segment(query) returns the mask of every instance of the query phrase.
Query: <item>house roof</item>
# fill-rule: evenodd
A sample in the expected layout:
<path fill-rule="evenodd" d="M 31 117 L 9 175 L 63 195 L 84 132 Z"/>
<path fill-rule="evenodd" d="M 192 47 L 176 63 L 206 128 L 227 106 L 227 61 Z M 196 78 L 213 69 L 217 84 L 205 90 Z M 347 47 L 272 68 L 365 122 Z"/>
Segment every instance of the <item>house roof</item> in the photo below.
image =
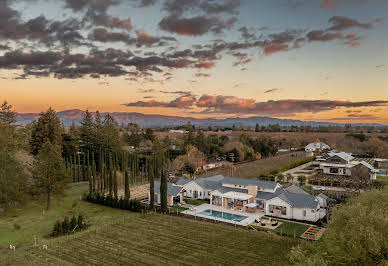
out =
<path fill-rule="evenodd" d="M 322 157 L 325 159 L 328 159 L 334 156 L 337 156 L 342 159 L 346 161 L 350 161 L 354 159 L 354 158 L 350 153 L 342 152 L 336 152 L 330 151 L 329 153 Z"/>
<path fill-rule="evenodd" d="M 285 190 L 291 193 L 296 193 L 310 195 L 300 187 L 295 185 L 290 185 L 292 186 L 287 187 Z"/>
<path fill-rule="evenodd" d="M 239 185 L 246 186 L 250 185 L 254 186 L 258 186 L 259 188 L 266 189 L 274 190 L 277 186 L 278 183 L 276 182 L 268 181 L 264 181 L 256 179 L 249 179 L 230 177 L 224 177 L 221 181 L 222 184 L 226 184 Z"/>
<path fill-rule="evenodd" d="M 175 183 L 178 185 L 184 185 L 192 181 L 192 179 L 181 178 Z"/>
<path fill-rule="evenodd" d="M 221 185 L 221 183 L 220 182 L 204 179 L 197 179 L 193 181 L 202 187 L 202 188 L 210 190 L 214 190 L 218 189 Z"/>
<path fill-rule="evenodd" d="M 331 149 L 329 148 L 331 147 L 326 144 L 322 142 L 313 142 L 315 143 L 311 143 L 305 146 L 305 149 L 308 150 L 318 150 Z"/>
<path fill-rule="evenodd" d="M 175 197 L 179 195 L 183 188 L 179 186 L 174 185 L 173 183 L 169 183 L 168 181 L 167 186 L 167 191 L 168 195 Z M 154 189 L 155 193 L 160 193 L 160 182 L 158 181 L 154 181 Z"/>
<path fill-rule="evenodd" d="M 321 193 L 316 197 L 319 197 L 323 199 L 328 199 L 329 197 L 322 193 Z"/>
<path fill-rule="evenodd" d="M 371 170 L 373 170 L 371 171 L 375 170 L 373 166 L 372 166 L 368 163 L 364 161 L 362 161 L 359 163 L 365 166 Z"/>
<path fill-rule="evenodd" d="M 300 208 L 307 208 L 316 209 L 318 206 L 318 202 L 316 199 L 316 197 L 309 194 L 294 193 L 290 192 L 285 189 L 281 188 L 278 188 L 274 193 L 264 192 L 259 192 L 256 198 L 259 199 L 269 200 L 277 197 L 284 201 L 293 207 Z"/>

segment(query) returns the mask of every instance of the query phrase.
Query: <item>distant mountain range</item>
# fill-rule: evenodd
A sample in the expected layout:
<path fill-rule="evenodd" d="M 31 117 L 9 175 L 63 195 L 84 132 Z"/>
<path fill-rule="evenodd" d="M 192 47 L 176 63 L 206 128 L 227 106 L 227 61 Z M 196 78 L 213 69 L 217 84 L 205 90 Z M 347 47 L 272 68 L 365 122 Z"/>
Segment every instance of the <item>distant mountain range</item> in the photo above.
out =
<path fill-rule="evenodd" d="M 322 126 L 335 125 L 340 126 L 345 124 L 338 123 L 320 122 L 273 118 L 269 117 L 260 117 L 258 116 L 246 118 L 226 118 L 222 119 L 208 118 L 203 118 L 203 119 L 188 117 L 153 115 L 131 112 L 114 112 L 109 114 L 111 114 L 119 124 L 135 123 L 142 126 L 177 126 L 186 124 L 189 122 L 194 125 L 203 126 L 230 126 L 234 125 L 239 126 L 247 126 L 254 127 L 258 123 L 259 125 L 278 124 L 282 126 L 289 126 L 294 125 L 299 126 L 303 125 Z M 70 126 L 73 122 L 78 125 L 82 120 L 85 112 L 78 109 L 69 110 L 61 111 L 57 113 L 61 121 L 66 126 Z M 39 113 L 19 113 L 17 117 L 17 123 L 20 125 L 25 125 L 39 118 Z M 365 123 L 351 123 L 354 125 L 385 126 L 381 124 Z M 103 117 L 108 113 L 100 113 Z"/>

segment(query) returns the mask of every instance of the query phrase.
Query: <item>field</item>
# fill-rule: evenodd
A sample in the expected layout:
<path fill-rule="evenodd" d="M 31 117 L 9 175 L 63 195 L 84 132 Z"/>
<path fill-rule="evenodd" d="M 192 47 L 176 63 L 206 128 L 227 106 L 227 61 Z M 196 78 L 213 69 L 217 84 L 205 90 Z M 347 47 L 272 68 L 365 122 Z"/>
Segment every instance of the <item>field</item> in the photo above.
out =
<path fill-rule="evenodd" d="M 241 228 L 186 219 L 186 218 L 163 215 L 154 213 L 138 214 L 109 208 L 80 201 L 79 197 L 87 188 L 86 184 L 78 184 L 73 187 L 64 200 L 53 205 L 53 210 L 43 216 L 41 210 L 45 207 L 37 203 L 31 203 L 27 209 L 14 212 L 10 218 L 0 217 L 1 246 L 0 250 L 1 264 L 10 265 L 86 265 L 163 264 L 212 264 L 233 265 L 237 264 L 256 265 L 284 265 L 289 251 L 292 247 L 298 244 L 299 240 Z M 87 231 L 54 239 L 48 239 L 44 238 L 50 231 L 55 220 L 81 211 L 92 225 Z M 33 236 L 36 232 L 39 243 L 39 247 L 32 247 Z M 18 249 L 14 252 L 9 251 L 6 246 L 11 243 L 16 244 Z M 12 225 L 17 222 L 22 227 L 16 231 Z M 42 250 L 42 244 L 48 244 L 48 250 Z"/>
<path fill-rule="evenodd" d="M 303 152 L 297 152 L 298 156 L 293 157 L 288 153 L 284 154 L 280 154 L 276 156 L 262 159 L 251 162 L 235 165 L 233 176 L 237 177 L 248 178 L 258 177 L 262 174 L 265 174 L 273 170 L 275 170 L 285 166 L 302 160 L 307 158 L 307 153 Z M 231 169 L 225 169 L 220 168 L 207 172 L 204 176 L 209 176 L 221 174 L 222 175 L 231 176 Z"/>

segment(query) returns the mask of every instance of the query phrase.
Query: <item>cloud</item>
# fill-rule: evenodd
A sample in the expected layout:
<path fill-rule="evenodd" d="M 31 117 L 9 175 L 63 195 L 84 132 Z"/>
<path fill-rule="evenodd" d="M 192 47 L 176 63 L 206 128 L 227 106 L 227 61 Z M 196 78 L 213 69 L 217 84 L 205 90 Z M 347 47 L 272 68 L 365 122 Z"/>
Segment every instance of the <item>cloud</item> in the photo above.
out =
<path fill-rule="evenodd" d="M 127 33 L 123 32 L 111 32 L 104 28 L 97 28 L 93 30 L 92 34 L 90 34 L 89 39 L 96 41 L 107 43 L 105 42 L 123 42 L 128 44 L 133 43 L 134 43 L 134 40 L 130 38 L 130 37 Z"/>
<path fill-rule="evenodd" d="M 212 75 L 205 73 L 195 73 L 195 77 L 209 77 Z"/>
<path fill-rule="evenodd" d="M 207 69 L 211 68 L 215 66 L 215 63 L 210 61 L 200 60 L 196 65 L 195 63 L 195 67 L 198 68 L 203 68 Z"/>
<path fill-rule="evenodd" d="M 159 27 L 163 30 L 181 35 L 194 36 L 198 36 L 203 35 L 211 31 L 217 33 L 221 33 L 226 29 L 230 29 L 236 21 L 236 18 L 231 18 L 225 21 L 223 21 L 217 17 L 213 16 L 214 17 L 199 16 L 187 18 L 182 18 L 175 15 L 171 15 L 163 18 L 159 23 Z"/>
<path fill-rule="evenodd" d="M 366 29 L 368 29 L 372 27 L 372 23 L 362 23 L 357 21 L 357 20 L 349 18 L 342 16 L 334 16 L 329 19 L 329 23 L 330 23 L 333 25 L 326 30 L 333 31 L 340 31 L 355 27 Z"/>
<path fill-rule="evenodd" d="M 125 104 L 126 106 L 147 107 L 154 107 L 187 108 L 192 108 L 196 107 L 202 109 L 201 113 L 237 114 L 273 115 L 291 116 L 300 113 L 308 112 L 313 113 L 328 111 L 338 108 L 374 107 L 379 106 L 388 106 L 388 101 L 378 100 L 380 101 L 368 101 L 356 102 L 346 101 L 324 100 L 301 100 L 297 99 L 277 100 L 271 100 L 264 102 L 258 102 L 253 99 L 245 98 L 241 98 L 234 96 L 215 95 L 215 96 L 205 94 L 198 99 L 191 95 L 181 96 L 170 102 L 162 102 L 152 101 L 146 102 L 142 101 Z"/>
<path fill-rule="evenodd" d="M 72 9 L 74 11 L 80 11 L 86 9 L 93 10 L 99 12 L 105 12 L 109 7 L 120 4 L 122 2 L 118 0 L 65 0 L 65 7 Z"/>
<path fill-rule="evenodd" d="M 152 100 L 147 102 L 145 101 L 138 101 L 136 102 L 123 104 L 124 106 L 131 107 L 160 107 L 175 108 L 186 109 L 192 107 L 196 100 L 197 99 L 193 96 L 181 96 L 169 102 L 164 102 Z"/>
<path fill-rule="evenodd" d="M 313 30 L 309 32 L 308 32 L 306 36 L 308 40 L 308 41 L 312 42 L 313 41 L 318 41 L 325 42 L 337 39 L 341 39 L 343 38 L 343 34 L 339 32 L 332 33 L 324 31 L 325 30 Z"/>
<path fill-rule="evenodd" d="M 277 88 L 273 88 L 271 89 L 265 90 L 264 93 L 270 93 L 277 92 L 281 89 Z"/>
<path fill-rule="evenodd" d="M 325 8 L 332 9 L 336 7 L 338 5 L 339 1 L 340 0 L 323 0 L 320 6 L 321 8 Z"/>
<path fill-rule="evenodd" d="M 138 89 L 138 91 L 136 92 L 141 93 L 150 93 L 156 91 L 153 89 Z"/>
<path fill-rule="evenodd" d="M 105 13 L 99 13 L 89 10 L 86 14 L 84 20 L 86 20 L 90 22 L 94 26 L 102 26 L 114 29 L 118 29 L 131 30 L 133 27 L 132 23 L 130 18 L 124 19 L 118 18 L 120 17 L 115 17 L 108 15 Z"/>

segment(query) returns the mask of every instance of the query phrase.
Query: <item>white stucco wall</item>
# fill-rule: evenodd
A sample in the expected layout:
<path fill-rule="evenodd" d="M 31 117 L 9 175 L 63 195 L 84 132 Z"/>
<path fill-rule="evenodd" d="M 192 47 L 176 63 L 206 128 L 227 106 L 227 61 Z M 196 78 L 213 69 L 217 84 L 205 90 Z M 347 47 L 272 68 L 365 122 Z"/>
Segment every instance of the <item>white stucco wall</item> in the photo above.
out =
<path fill-rule="evenodd" d="M 190 182 L 184 185 L 184 189 L 185 189 L 184 195 L 185 197 L 194 198 L 194 191 L 197 191 L 197 199 L 204 199 L 209 198 L 205 192 L 205 191 L 203 188 L 193 181 Z"/>
<path fill-rule="evenodd" d="M 286 207 L 287 209 L 286 215 L 281 215 L 280 218 L 291 219 L 302 220 L 314 222 L 320 219 L 320 212 L 314 209 L 304 208 L 294 208 L 292 207 L 287 203 L 279 198 L 274 198 L 266 201 L 265 208 L 265 214 L 268 215 L 274 216 L 274 213 L 270 213 L 269 209 L 269 205 L 274 205 Z"/>

